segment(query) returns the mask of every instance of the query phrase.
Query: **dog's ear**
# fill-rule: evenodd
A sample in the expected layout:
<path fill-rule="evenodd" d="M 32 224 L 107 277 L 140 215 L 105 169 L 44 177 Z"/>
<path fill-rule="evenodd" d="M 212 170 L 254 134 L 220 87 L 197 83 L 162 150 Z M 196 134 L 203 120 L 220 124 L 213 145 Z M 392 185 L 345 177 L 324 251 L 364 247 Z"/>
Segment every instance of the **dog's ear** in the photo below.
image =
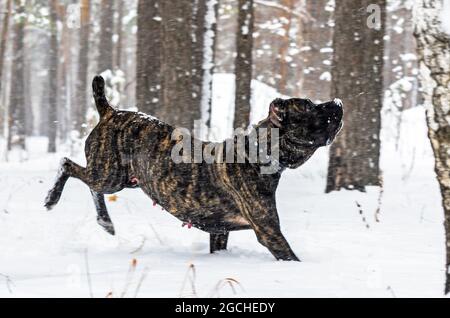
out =
<path fill-rule="evenodd" d="M 284 100 L 277 98 L 270 104 L 269 113 L 269 119 L 276 127 L 281 128 L 284 117 L 285 112 L 284 105 Z"/>

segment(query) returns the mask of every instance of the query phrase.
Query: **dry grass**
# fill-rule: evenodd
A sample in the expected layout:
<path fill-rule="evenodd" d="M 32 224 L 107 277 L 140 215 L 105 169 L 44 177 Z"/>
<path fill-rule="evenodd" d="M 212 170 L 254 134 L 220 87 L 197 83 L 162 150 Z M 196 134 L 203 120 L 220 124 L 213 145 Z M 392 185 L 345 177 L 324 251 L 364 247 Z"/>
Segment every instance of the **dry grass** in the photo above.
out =
<path fill-rule="evenodd" d="M 179 297 L 183 297 L 183 294 L 187 284 L 189 284 L 190 288 L 190 293 L 186 295 L 184 295 L 184 297 L 197 297 L 196 286 L 195 287 L 196 281 L 196 270 L 195 265 L 191 263 L 190 265 L 189 263 L 188 269 L 185 276 L 180 290 Z"/>
<path fill-rule="evenodd" d="M 3 277 L 5 279 L 6 287 L 11 295 L 13 292 L 12 287 L 14 284 L 12 280 L 9 276 L 0 273 L 0 277 Z"/>
<path fill-rule="evenodd" d="M 94 297 L 92 286 L 90 271 L 89 265 L 88 254 L 88 249 L 86 248 L 84 252 L 85 265 L 86 271 L 86 276 L 89 289 L 89 294 L 91 298 L 95 298 Z"/>
<path fill-rule="evenodd" d="M 229 286 L 234 296 L 238 293 L 237 292 L 236 286 L 240 288 L 242 292 L 246 292 L 245 291 L 240 282 L 233 278 L 226 278 L 219 281 L 211 292 L 208 297 L 216 297 L 214 296 L 220 297 L 220 291 L 224 289 L 227 286 Z"/>
<path fill-rule="evenodd" d="M 120 296 L 120 298 L 124 298 L 128 290 L 132 283 L 134 275 L 136 270 L 137 264 L 137 260 L 135 259 L 134 258 L 131 262 L 129 269 L 126 276 L 124 289 L 123 290 Z"/>

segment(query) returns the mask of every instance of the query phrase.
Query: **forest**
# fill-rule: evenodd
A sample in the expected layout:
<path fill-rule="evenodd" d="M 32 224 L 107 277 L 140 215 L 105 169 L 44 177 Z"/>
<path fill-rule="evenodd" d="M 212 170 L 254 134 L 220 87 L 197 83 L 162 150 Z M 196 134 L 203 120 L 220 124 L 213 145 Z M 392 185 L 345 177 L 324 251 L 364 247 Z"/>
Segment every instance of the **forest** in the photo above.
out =
<path fill-rule="evenodd" d="M 442 296 L 450 292 L 450 0 L 176 0 L 0 0 L 0 178 L 4 185 L 0 197 L 0 295 L 57 297 L 63 288 L 67 296 L 160 297 L 186 296 L 317 297 L 393 297 Z M 58 207 L 51 212 L 44 211 L 43 202 L 63 155 L 84 162 L 84 142 L 99 120 L 92 94 L 92 80 L 97 74 L 105 78 L 107 99 L 114 108 L 143 112 L 175 127 L 186 127 L 202 140 L 221 141 L 231 136 L 235 128 L 246 129 L 268 116 L 270 102 L 276 98 L 304 97 L 318 104 L 338 98 L 344 102 L 344 126 L 334 142 L 314 155 L 306 165 L 285 173 L 277 193 L 282 228 L 303 263 L 275 262 L 250 232 L 231 234 L 229 251 L 207 259 L 205 233 L 179 225 L 141 193 L 128 189 L 105 197 L 117 226 L 116 237 L 109 237 L 96 226 L 94 207 L 87 191 L 79 181 L 70 181 Z M 154 283 L 165 286 L 155 291 Z"/>

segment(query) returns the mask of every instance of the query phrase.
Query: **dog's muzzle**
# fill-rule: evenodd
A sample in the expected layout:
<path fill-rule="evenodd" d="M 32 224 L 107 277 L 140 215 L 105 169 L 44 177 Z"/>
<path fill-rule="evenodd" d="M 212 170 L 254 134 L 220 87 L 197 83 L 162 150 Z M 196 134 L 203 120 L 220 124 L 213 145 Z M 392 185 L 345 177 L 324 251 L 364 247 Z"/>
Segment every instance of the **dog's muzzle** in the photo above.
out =
<path fill-rule="evenodd" d="M 325 104 L 324 112 L 326 113 L 328 126 L 328 133 L 329 135 L 325 143 L 327 146 L 331 144 L 335 138 L 338 133 L 339 133 L 343 126 L 343 104 L 342 100 L 336 98 L 331 102 Z"/>

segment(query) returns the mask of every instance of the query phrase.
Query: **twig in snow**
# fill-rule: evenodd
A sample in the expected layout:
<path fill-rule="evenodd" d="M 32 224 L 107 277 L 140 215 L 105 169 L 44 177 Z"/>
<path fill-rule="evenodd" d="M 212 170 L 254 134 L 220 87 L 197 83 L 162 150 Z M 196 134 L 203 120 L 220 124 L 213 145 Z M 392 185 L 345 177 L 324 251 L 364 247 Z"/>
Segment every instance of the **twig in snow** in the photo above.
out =
<path fill-rule="evenodd" d="M 147 239 L 144 235 L 141 243 L 135 250 L 134 250 L 130 252 L 130 254 L 134 254 L 140 251 L 141 251 L 145 244 Z"/>
<path fill-rule="evenodd" d="M 150 222 L 149 224 L 150 226 L 155 235 L 155 236 L 160 243 L 161 245 L 165 245 L 164 241 L 163 241 L 154 227 Z"/>
<path fill-rule="evenodd" d="M 194 264 L 191 263 L 189 266 L 183 281 L 182 286 L 180 290 L 180 297 L 182 297 L 182 294 L 185 288 L 185 286 L 188 280 L 189 280 L 191 287 L 192 296 L 197 296 L 195 285 L 196 277 L 196 272 Z"/>
<path fill-rule="evenodd" d="M 395 293 L 392 287 L 391 286 L 387 286 L 387 290 L 392 294 L 393 298 L 397 298 Z"/>
<path fill-rule="evenodd" d="M 220 280 L 216 285 L 215 287 L 211 292 L 209 296 L 210 298 L 214 297 L 214 295 L 217 295 L 217 297 L 220 297 L 220 290 L 224 287 L 228 285 L 231 289 L 234 296 L 235 294 L 236 296 L 237 292 L 235 288 L 235 285 L 239 286 L 244 293 L 245 291 L 240 282 L 235 279 L 231 278 L 227 278 Z"/>
<path fill-rule="evenodd" d="M 370 227 L 370 226 L 367 221 L 366 216 L 365 218 L 364 212 L 361 205 L 360 205 L 358 201 L 355 201 L 357 207 L 362 218 L 362 220 L 368 230 Z"/>
<path fill-rule="evenodd" d="M 126 294 L 133 279 L 137 264 L 137 260 L 135 259 L 133 259 L 131 263 L 126 277 L 124 289 L 121 294 L 120 297 L 123 298 Z"/>
<path fill-rule="evenodd" d="M 11 295 L 13 291 L 12 292 L 12 287 L 10 286 L 14 285 L 13 281 L 11 280 L 10 276 L 3 274 L 0 273 L 0 276 L 4 278 L 6 283 L 6 287 Z"/>
<path fill-rule="evenodd" d="M 405 181 L 409 179 L 413 171 L 415 166 L 416 152 L 416 147 L 413 148 L 413 153 L 412 157 L 408 170 L 404 173 L 402 177 L 402 181 Z"/>
<path fill-rule="evenodd" d="M 383 196 L 384 192 L 384 183 L 382 178 L 380 175 L 380 189 L 378 198 L 377 203 L 377 208 L 375 212 L 375 220 L 378 224 L 380 221 L 381 209 Z"/>
<path fill-rule="evenodd" d="M 92 298 L 94 297 L 92 287 L 90 272 L 89 266 L 88 253 L 88 249 L 86 248 L 84 252 L 85 263 L 86 271 L 87 282 L 88 284 L 90 297 Z"/>
<path fill-rule="evenodd" d="M 19 189 L 23 188 L 23 186 L 27 183 L 25 182 L 20 182 L 18 186 L 14 188 L 10 191 L 6 200 L 3 207 L 3 210 L 5 214 L 10 214 L 9 209 L 8 211 L 8 206 L 10 202 L 13 197 L 13 195 L 17 193 Z"/>
<path fill-rule="evenodd" d="M 424 219 L 425 221 L 424 215 L 425 209 L 425 205 L 422 205 L 420 219 L 420 223 L 423 223 Z"/>
<path fill-rule="evenodd" d="M 138 282 L 134 295 L 134 298 L 137 298 L 139 292 L 143 282 L 146 278 L 149 271 L 149 268 L 147 267 L 145 267 L 142 273 L 141 277 Z"/>

